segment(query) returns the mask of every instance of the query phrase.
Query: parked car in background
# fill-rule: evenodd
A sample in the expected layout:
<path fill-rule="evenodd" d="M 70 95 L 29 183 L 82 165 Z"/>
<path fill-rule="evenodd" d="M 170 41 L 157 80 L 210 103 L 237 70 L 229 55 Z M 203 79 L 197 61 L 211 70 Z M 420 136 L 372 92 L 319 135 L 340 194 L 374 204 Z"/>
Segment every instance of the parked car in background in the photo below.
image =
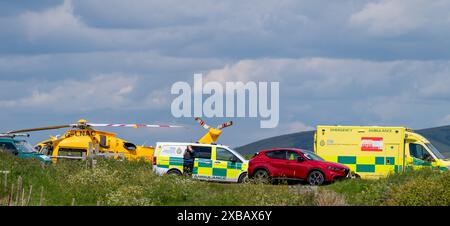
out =
<path fill-rule="evenodd" d="M 33 148 L 23 137 L 28 137 L 28 134 L 0 134 L 0 152 L 6 152 L 14 155 L 20 158 L 30 158 L 37 159 L 44 163 L 51 163 L 50 157 L 38 153 L 38 151 Z"/>
<path fill-rule="evenodd" d="M 298 180 L 305 181 L 311 185 L 321 185 L 327 182 L 331 182 L 348 177 L 350 173 L 350 169 L 344 165 L 325 161 L 321 157 L 310 151 L 298 149 L 285 148 L 262 151 L 258 153 L 250 160 L 248 169 L 249 177 L 257 180 L 268 181 L 272 181 L 275 179 Z"/>

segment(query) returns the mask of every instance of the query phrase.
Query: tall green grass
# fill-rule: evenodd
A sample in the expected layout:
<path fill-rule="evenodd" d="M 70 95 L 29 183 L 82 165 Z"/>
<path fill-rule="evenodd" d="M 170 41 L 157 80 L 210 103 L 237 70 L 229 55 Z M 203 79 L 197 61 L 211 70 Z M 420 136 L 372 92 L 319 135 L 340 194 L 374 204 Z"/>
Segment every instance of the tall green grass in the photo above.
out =
<path fill-rule="evenodd" d="M 231 206 L 254 205 L 258 206 L 319 205 L 450 205 L 449 180 L 449 173 L 437 173 L 429 171 L 416 172 L 405 175 L 397 175 L 377 181 L 355 180 L 345 181 L 318 188 L 306 186 L 270 185 L 253 183 L 243 184 L 228 184 L 197 181 L 188 178 L 153 175 L 150 164 L 143 162 L 134 162 L 107 160 L 98 160 L 95 168 L 89 167 L 86 162 L 78 161 L 62 161 L 54 165 L 43 165 L 36 160 L 20 159 L 8 154 L 0 153 L 0 171 L 7 170 L 11 172 L 8 177 L 8 184 L 9 192 L 4 190 L 3 174 L 0 174 L 0 204 L 4 206 L 13 183 L 17 186 L 19 176 L 23 181 L 23 190 L 27 196 L 31 184 L 33 188 L 29 205 L 100 205 L 119 206 L 176 205 L 191 206 L 196 205 Z M 43 192 L 44 199 L 41 198 L 41 188 Z"/>

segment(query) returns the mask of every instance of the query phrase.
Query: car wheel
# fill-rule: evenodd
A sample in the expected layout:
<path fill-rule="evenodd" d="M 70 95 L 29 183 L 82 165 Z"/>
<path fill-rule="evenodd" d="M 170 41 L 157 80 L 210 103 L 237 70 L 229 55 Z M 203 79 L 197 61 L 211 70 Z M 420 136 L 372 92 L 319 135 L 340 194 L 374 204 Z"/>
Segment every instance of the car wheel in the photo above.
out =
<path fill-rule="evenodd" d="M 323 173 L 317 170 L 313 170 L 315 171 L 310 172 L 308 176 L 307 182 L 312 186 L 318 186 L 322 185 L 325 181 L 325 178 Z"/>
<path fill-rule="evenodd" d="M 264 183 L 269 183 L 270 181 L 270 179 L 268 171 L 263 169 L 259 169 L 254 172 L 253 177 L 257 182 Z"/>
<path fill-rule="evenodd" d="M 180 172 L 177 170 L 169 170 L 171 171 L 167 172 L 167 175 L 172 176 L 181 176 L 182 175 L 181 172 Z"/>
<path fill-rule="evenodd" d="M 248 181 L 248 177 L 247 173 L 243 173 L 242 176 L 241 174 L 238 180 L 238 183 L 247 183 Z"/>

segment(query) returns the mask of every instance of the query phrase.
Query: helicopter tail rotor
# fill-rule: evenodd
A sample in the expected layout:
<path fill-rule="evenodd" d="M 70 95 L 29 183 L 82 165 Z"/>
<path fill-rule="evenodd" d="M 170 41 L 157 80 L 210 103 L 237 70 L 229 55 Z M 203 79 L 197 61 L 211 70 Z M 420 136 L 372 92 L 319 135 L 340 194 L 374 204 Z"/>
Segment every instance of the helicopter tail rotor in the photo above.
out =
<path fill-rule="evenodd" d="M 229 127 L 233 125 L 233 121 L 229 121 L 229 122 L 224 123 L 218 126 L 217 129 L 221 130 L 222 129 Z"/>
<path fill-rule="evenodd" d="M 207 129 L 212 128 L 210 126 L 206 124 L 206 122 L 201 119 L 202 118 L 196 117 L 195 119 L 204 129 L 209 130 Z"/>

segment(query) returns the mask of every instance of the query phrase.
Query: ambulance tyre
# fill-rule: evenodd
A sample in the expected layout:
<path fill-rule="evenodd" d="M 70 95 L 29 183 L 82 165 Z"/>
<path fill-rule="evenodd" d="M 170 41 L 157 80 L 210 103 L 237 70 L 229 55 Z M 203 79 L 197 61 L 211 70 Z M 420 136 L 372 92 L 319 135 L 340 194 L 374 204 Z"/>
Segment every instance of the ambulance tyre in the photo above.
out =
<path fill-rule="evenodd" d="M 248 181 L 248 177 L 247 173 L 243 173 L 239 176 L 238 183 L 247 183 Z"/>
<path fill-rule="evenodd" d="M 308 174 L 307 181 L 309 185 L 314 186 L 318 186 L 322 185 L 325 181 L 325 177 L 323 173 L 321 171 L 317 170 L 313 170 Z"/>
<path fill-rule="evenodd" d="M 167 175 L 172 176 L 180 176 L 183 174 L 178 170 L 169 170 L 167 173 Z"/>

